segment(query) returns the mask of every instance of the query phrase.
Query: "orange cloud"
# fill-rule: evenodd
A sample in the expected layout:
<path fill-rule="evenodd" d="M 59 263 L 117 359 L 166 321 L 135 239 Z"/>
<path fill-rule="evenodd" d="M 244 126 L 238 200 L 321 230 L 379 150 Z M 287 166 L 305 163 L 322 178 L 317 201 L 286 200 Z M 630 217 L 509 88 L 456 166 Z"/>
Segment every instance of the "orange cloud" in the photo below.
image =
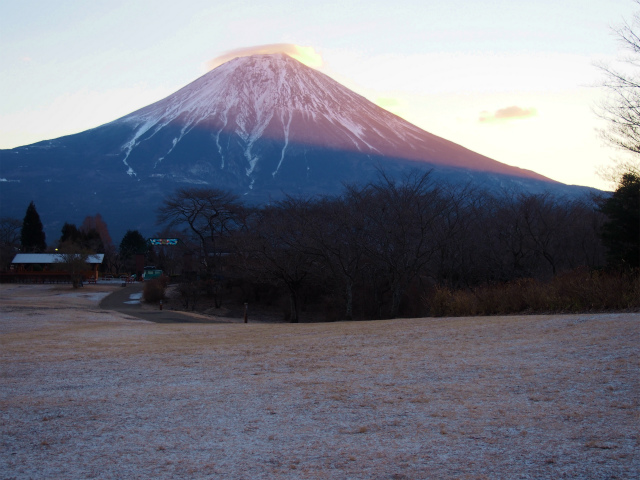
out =
<path fill-rule="evenodd" d="M 321 55 L 312 47 L 284 43 L 280 44 L 271 44 L 247 47 L 231 50 L 205 63 L 206 70 L 209 71 L 224 63 L 234 58 L 260 54 L 265 54 L 284 53 L 306 65 L 315 68 L 320 68 L 323 64 Z"/>
<path fill-rule="evenodd" d="M 535 108 L 526 108 L 526 109 L 516 106 L 511 106 L 497 110 L 493 113 L 486 111 L 480 112 L 479 121 L 485 123 L 506 121 L 514 119 L 523 119 L 532 117 L 537 115 L 537 112 Z"/>

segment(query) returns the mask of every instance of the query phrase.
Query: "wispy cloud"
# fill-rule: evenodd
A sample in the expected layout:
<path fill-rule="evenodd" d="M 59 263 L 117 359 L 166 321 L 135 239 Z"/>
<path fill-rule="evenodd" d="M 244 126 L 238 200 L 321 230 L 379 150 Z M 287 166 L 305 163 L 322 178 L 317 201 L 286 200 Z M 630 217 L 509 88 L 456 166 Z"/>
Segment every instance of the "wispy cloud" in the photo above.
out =
<path fill-rule="evenodd" d="M 209 71 L 224 63 L 237 57 L 241 57 L 259 54 L 267 54 L 282 53 L 286 54 L 310 67 L 319 68 L 324 64 L 321 55 L 312 47 L 293 44 L 281 43 L 279 44 L 270 44 L 246 47 L 232 50 L 206 62 L 205 65 L 206 70 Z"/>
<path fill-rule="evenodd" d="M 488 111 L 481 111 L 479 117 L 479 122 L 483 123 L 498 122 L 503 122 L 511 120 L 530 118 L 537 115 L 537 112 L 535 108 L 524 108 L 517 106 L 510 106 L 505 108 L 499 109 L 492 113 Z"/>

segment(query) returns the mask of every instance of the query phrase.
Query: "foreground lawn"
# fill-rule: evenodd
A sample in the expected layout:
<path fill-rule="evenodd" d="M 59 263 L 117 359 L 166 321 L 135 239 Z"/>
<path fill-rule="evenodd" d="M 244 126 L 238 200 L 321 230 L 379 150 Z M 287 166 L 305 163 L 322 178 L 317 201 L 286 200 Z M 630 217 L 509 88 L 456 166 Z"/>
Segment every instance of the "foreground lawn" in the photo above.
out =
<path fill-rule="evenodd" d="M 282 478 L 286 479 L 551 478 L 638 478 L 640 474 L 640 319 L 638 314 L 448 318 L 321 324 L 154 324 L 98 309 L 96 304 L 107 292 L 91 286 L 76 292 L 67 287 L 0 285 L 0 478 Z"/>

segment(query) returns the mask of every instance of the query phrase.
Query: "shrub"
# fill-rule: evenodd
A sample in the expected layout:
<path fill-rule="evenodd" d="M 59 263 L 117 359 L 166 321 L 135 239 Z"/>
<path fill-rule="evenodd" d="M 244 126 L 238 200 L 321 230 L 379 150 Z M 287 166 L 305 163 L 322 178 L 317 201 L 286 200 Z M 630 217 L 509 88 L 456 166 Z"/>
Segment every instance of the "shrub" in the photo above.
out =
<path fill-rule="evenodd" d="M 144 283 L 143 292 L 143 297 L 146 303 L 155 303 L 163 300 L 168 281 L 164 276 L 160 278 L 154 279 L 148 281 Z"/>
<path fill-rule="evenodd" d="M 487 285 L 461 290 L 451 290 L 445 287 L 437 287 L 423 296 L 423 302 L 431 316 L 459 316 L 492 315 L 527 313 L 572 313 L 640 308 L 640 276 L 626 273 L 611 273 L 578 269 L 555 276 L 550 282 L 545 283 L 532 279 L 521 279 L 502 284 Z"/>

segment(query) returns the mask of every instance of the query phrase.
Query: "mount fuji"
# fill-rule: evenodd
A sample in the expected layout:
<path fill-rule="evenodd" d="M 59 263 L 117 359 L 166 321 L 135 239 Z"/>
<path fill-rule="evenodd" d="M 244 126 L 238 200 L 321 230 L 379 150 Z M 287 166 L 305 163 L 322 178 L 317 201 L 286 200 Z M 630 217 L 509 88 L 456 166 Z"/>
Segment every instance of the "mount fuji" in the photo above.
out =
<path fill-rule="evenodd" d="M 345 183 L 361 183 L 373 180 L 380 170 L 392 175 L 411 169 L 431 169 L 435 177 L 456 183 L 476 183 L 487 188 L 515 188 L 529 191 L 564 190 L 574 188 L 555 182 L 536 173 L 503 164 L 422 130 L 399 117 L 379 107 L 323 74 L 283 54 L 272 54 L 236 58 L 209 72 L 170 96 L 112 122 L 80 133 L 0 152 L 0 202 L 3 216 L 22 217 L 29 202 L 34 200 L 50 240 L 58 237 L 64 221 L 80 223 L 86 215 L 102 214 L 116 239 L 128 229 L 137 229 L 149 235 L 155 230 L 155 213 L 164 196 L 183 186 L 207 186 L 232 190 L 251 203 L 261 203 L 288 195 L 338 194 Z"/>

